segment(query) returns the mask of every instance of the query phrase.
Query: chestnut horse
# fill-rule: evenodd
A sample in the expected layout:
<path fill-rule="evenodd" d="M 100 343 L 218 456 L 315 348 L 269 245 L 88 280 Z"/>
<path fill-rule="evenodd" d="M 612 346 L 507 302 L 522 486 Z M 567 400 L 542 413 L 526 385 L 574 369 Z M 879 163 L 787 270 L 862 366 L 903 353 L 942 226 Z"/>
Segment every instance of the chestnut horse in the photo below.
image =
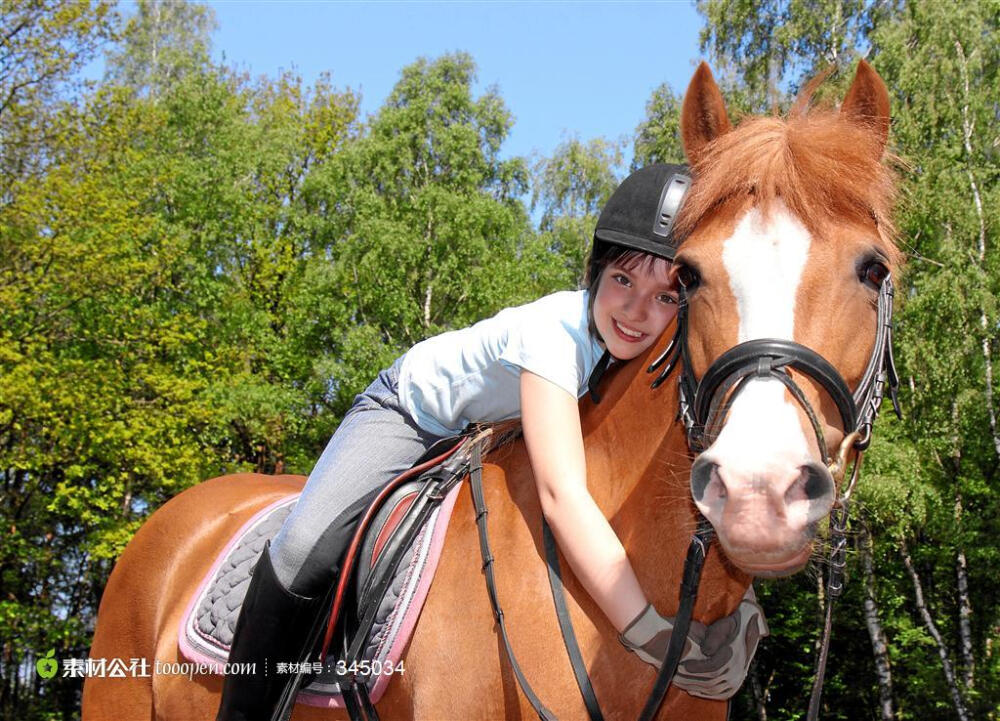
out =
<path fill-rule="evenodd" d="M 891 270 L 898 261 L 887 219 L 893 183 L 881 160 L 888 127 L 888 95 L 880 77 L 863 61 L 840 112 L 797 109 L 788 119 L 756 117 L 731 130 L 720 91 L 704 63 L 695 73 L 682 110 L 683 139 L 696 178 L 679 220 L 688 234 L 678 258 L 688 304 L 689 367 L 701 377 L 714 359 L 739 341 L 764 336 L 793 339 L 828 357 L 852 387 L 860 380 L 876 337 L 872 263 Z M 664 338 L 652 352 L 610 374 L 601 404 L 581 403 L 589 489 L 621 540 L 649 599 L 665 616 L 676 613 L 683 558 L 700 508 L 715 526 L 719 541 L 708 554 L 693 617 L 707 624 L 735 610 L 753 575 L 783 575 L 800 569 L 810 556 L 818 520 L 829 512 L 836 489 L 814 467 L 821 459 L 810 420 L 773 380 L 756 380 L 733 404 L 727 424 L 703 457 L 711 459 L 695 481 L 684 427 L 675 422 L 679 405 L 676 382 L 651 390 L 646 367 L 666 343 Z M 242 475 L 217 478 L 186 490 L 154 513 L 125 549 L 104 590 L 91 657 L 178 661 L 178 624 L 192 594 L 226 540 L 258 509 L 302 486 L 302 477 Z M 395 678 L 377 708 L 389 719 L 463 719 L 532 718 L 535 713 L 518 689 L 498 637 L 481 569 L 471 496 L 463 491 L 455 508 L 437 574 L 405 658 L 405 673 Z M 499 594 L 518 661 L 542 701 L 561 719 L 587 716 L 564 649 L 552 604 L 543 553 L 540 506 L 523 442 L 496 449 L 485 461 L 484 483 Z M 83 718 L 87 721 L 213 719 L 222 687 L 219 676 L 158 676 L 150 678 L 90 678 L 84 687 Z M 573 624 L 598 697 L 608 720 L 637 718 L 656 672 L 622 647 L 613 628 L 568 570 L 565 581 Z M 728 704 L 696 698 L 671 687 L 658 718 L 725 720 Z M 798 379 L 818 416 L 831 448 L 845 434 L 836 407 L 808 377 Z M 298 706 L 292 719 L 345 718 L 345 713 Z"/>

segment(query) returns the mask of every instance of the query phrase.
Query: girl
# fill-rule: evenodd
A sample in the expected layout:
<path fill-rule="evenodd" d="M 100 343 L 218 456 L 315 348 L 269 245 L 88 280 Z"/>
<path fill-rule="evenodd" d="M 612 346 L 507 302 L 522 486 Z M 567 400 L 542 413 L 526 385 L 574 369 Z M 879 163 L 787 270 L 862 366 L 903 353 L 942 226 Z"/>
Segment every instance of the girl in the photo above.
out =
<path fill-rule="evenodd" d="M 267 659 L 295 661 L 304 658 L 306 638 L 351 538 L 357 521 L 375 495 L 441 438 L 456 435 L 472 422 L 495 422 L 519 416 L 543 511 L 571 568 L 622 637 L 622 644 L 658 668 L 665 654 L 672 624 L 649 605 L 619 540 L 588 491 L 578 399 L 587 389 L 591 374 L 612 360 L 625 362 L 649 350 L 676 314 L 677 304 L 670 269 L 676 243 L 670 231 L 690 181 L 682 166 L 656 165 L 635 172 L 621 184 L 599 216 L 585 290 L 555 293 L 527 305 L 508 309 L 466 329 L 445 333 L 416 344 L 357 397 L 310 475 L 299 502 L 257 564 L 236 626 L 229 661 L 267 663 Z M 767 635 L 759 608 L 749 597 L 732 616 L 696 630 L 675 683 L 693 693 L 715 699 L 731 696 L 743 680 L 759 635 Z M 218 721 L 269 719 L 287 677 L 257 674 L 226 677 Z"/>

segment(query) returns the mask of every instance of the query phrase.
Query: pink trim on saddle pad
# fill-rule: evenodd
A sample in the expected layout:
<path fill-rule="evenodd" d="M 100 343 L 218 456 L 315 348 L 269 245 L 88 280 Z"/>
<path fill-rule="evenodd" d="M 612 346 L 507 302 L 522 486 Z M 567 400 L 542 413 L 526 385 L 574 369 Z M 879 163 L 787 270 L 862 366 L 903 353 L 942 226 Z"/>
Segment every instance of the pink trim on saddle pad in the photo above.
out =
<path fill-rule="evenodd" d="M 218 645 L 213 638 L 205 635 L 198 627 L 195 617 L 196 608 L 225 561 L 233 549 L 251 528 L 279 507 L 293 502 L 300 496 L 300 492 L 294 492 L 265 506 L 240 527 L 219 554 L 192 597 L 183 615 L 179 630 L 178 646 L 180 654 L 188 660 L 215 666 L 224 664 L 228 658 L 229 650 Z M 198 642 L 206 644 L 208 648 L 198 647 L 194 639 Z M 209 650 L 216 652 L 214 656 L 209 654 Z"/>
<path fill-rule="evenodd" d="M 387 669 L 390 662 L 394 668 L 398 665 L 415 628 L 435 574 L 443 548 L 446 533 L 458 494 L 464 484 L 460 482 L 451 490 L 443 501 L 431 530 L 431 540 L 423 569 L 418 569 L 419 576 L 418 584 L 406 608 L 396 608 L 388 622 L 396 626 L 396 633 L 388 634 L 391 644 L 384 662 Z M 341 696 L 328 696 L 301 691 L 297 703 L 318 707 L 335 708 L 345 707 Z M 391 674 L 382 674 L 370 690 L 371 703 L 378 703 L 392 678 Z M 403 614 L 397 627 L 395 621 L 399 612 Z M 381 656 L 381 649 L 375 657 Z"/>
<path fill-rule="evenodd" d="M 416 585 L 404 607 L 401 602 L 387 621 L 392 631 L 386 634 L 385 642 L 390 644 L 387 653 L 384 645 L 379 647 L 375 654 L 376 659 L 385 656 L 382 667 L 397 666 L 415 628 L 438 565 L 451 515 L 463 484 L 459 483 L 450 491 L 435 514 L 432 528 L 427 529 L 431 537 L 418 544 L 427 550 L 423 553 L 415 552 L 412 556 L 408 573 L 411 580 L 416 572 Z M 258 523 L 279 507 L 297 500 L 299 493 L 295 493 L 275 501 L 259 511 L 241 526 L 219 554 L 189 602 L 181 620 L 178 637 L 179 653 L 187 660 L 221 667 L 228 658 L 229 651 L 199 629 L 196 617 L 197 609 L 223 564 L 240 540 Z M 297 703 L 324 708 L 344 708 L 342 696 L 314 693 L 304 690 L 299 693 Z M 377 702 L 383 695 L 393 675 L 384 674 L 379 676 L 370 693 L 371 702 Z"/>

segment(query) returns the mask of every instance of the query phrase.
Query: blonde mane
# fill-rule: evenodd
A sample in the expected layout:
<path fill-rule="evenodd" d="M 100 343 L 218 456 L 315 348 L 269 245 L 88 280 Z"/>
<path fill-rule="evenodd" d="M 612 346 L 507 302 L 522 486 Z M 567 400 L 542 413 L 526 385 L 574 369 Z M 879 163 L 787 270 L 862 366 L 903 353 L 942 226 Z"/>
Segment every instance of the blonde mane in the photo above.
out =
<path fill-rule="evenodd" d="M 856 119 L 845 117 L 835 109 L 807 107 L 817 83 L 809 83 L 787 117 L 751 117 L 709 143 L 692 165 L 695 181 L 678 219 L 678 230 L 686 235 L 720 204 L 731 198 L 753 196 L 755 205 L 767 213 L 778 198 L 813 231 L 825 221 L 835 223 L 845 218 L 868 223 L 874 218 L 887 251 L 897 256 L 896 232 L 891 213 L 895 198 L 896 178 L 889 165 L 892 157 L 884 157 L 878 135 Z"/>

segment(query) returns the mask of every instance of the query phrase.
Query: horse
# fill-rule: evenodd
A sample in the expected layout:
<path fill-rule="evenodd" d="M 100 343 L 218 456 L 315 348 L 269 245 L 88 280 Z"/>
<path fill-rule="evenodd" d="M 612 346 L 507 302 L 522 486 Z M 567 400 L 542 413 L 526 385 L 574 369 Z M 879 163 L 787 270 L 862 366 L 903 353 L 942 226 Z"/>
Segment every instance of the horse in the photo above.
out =
<path fill-rule="evenodd" d="M 839 111 L 807 108 L 808 92 L 787 117 L 753 117 L 732 128 L 719 87 L 704 62 L 694 73 L 682 106 L 682 139 L 695 179 L 677 222 L 685 236 L 677 257 L 677 272 L 684 289 L 683 378 L 703 378 L 729 347 L 766 336 L 803 344 L 826 357 L 852 388 L 862 381 L 878 340 L 876 280 L 900 266 L 889 215 L 894 185 L 883 155 L 888 131 L 888 92 L 876 72 L 863 60 Z M 666 348 L 670 329 L 644 357 L 609 371 L 601 402 L 580 401 L 589 489 L 621 540 L 649 599 L 664 616 L 676 614 L 684 553 L 701 513 L 713 524 L 718 539 L 707 555 L 693 616 L 707 624 L 735 610 L 754 576 L 783 576 L 803 569 L 812 554 L 818 527 L 835 502 L 837 477 L 824 469 L 825 444 L 837 448 L 847 436 L 840 405 L 822 382 L 793 366 L 787 372 L 810 410 L 772 377 L 753 377 L 711 422 L 675 423 L 685 412 L 684 382 L 653 386 L 648 368 Z M 302 477 L 246 474 L 215 478 L 185 490 L 152 514 L 123 552 L 107 584 L 99 609 L 91 656 L 179 663 L 178 624 L 195 588 L 226 541 L 257 510 L 301 487 Z M 516 683 L 499 636 L 483 578 L 472 499 L 463 491 L 456 504 L 438 569 L 405 656 L 405 672 L 395 678 L 376 707 L 382 717 L 396 719 L 487 719 L 532 717 L 535 713 Z M 498 592 L 517 661 L 542 701 L 559 718 L 587 717 L 553 612 L 544 557 L 541 510 L 523 442 L 517 441 L 494 450 L 485 460 L 483 475 Z M 223 679 L 214 675 L 87 678 L 82 711 L 84 721 L 214 718 Z M 615 630 L 569 572 L 564 579 L 572 625 L 606 719 L 635 719 L 644 703 L 656 671 L 623 648 Z M 671 687 L 656 718 L 724 720 L 728 703 L 697 698 Z M 291 717 L 298 720 L 346 718 L 345 712 L 299 706 Z M 694 467 L 688 445 L 692 432 L 707 441 Z"/>

